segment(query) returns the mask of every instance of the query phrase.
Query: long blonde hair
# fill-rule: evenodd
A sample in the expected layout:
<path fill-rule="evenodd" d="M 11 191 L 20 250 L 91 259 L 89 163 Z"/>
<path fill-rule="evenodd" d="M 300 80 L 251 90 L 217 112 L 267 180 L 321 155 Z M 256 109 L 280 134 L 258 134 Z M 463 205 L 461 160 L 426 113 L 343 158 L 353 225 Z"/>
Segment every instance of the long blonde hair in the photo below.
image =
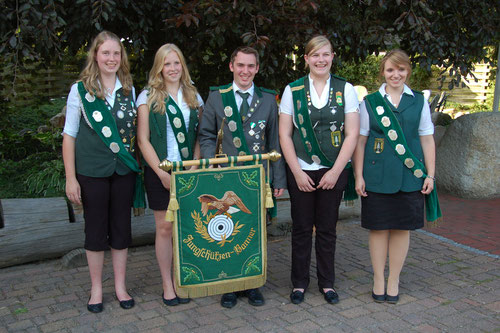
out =
<path fill-rule="evenodd" d="M 193 109 L 199 107 L 200 104 L 197 98 L 197 89 L 193 86 L 189 72 L 186 63 L 185 59 L 180 49 L 174 44 L 168 43 L 159 48 L 155 55 L 154 62 L 149 74 L 148 86 L 149 94 L 147 104 L 149 108 L 153 107 L 153 111 L 164 114 L 166 110 L 165 103 L 165 99 L 169 97 L 165 81 L 162 75 L 162 71 L 166 58 L 170 52 L 176 52 L 179 58 L 182 68 L 182 72 L 180 80 L 180 89 L 182 89 L 183 97 L 189 107 Z"/>
<path fill-rule="evenodd" d="M 132 89 L 132 78 L 130 74 L 130 67 L 126 51 L 118 36 L 112 32 L 106 31 L 101 31 L 94 39 L 87 55 L 86 65 L 80 75 L 80 79 L 83 83 L 86 90 L 92 95 L 96 94 L 97 97 L 104 99 L 106 95 L 103 85 L 98 83 L 100 72 L 97 64 L 96 57 L 98 49 L 105 41 L 110 40 L 116 41 L 120 45 L 121 53 L 121 61 L 120 66 L 117 72 L 118 77 L 122 85 L 124 95 L 129 95 Z"/>

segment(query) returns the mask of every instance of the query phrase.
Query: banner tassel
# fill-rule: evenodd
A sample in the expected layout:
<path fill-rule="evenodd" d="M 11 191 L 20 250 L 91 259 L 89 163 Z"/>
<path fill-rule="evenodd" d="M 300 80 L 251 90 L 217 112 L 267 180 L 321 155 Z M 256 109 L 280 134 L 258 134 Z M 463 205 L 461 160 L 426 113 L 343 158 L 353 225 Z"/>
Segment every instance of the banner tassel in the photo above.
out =
<path fill-rule="evenodd" d="M 266 195 L 265 208 L 273 208 L 274 206 L 274 204 L 272 196 L 271 188 L 269 183 L 266 183 Z"/>
<path fill-rule="evenodd" d="M 168 208 L 166 213 L 165 220 L 169 222 L 173 222 L 174 220 L 174 211 L 176 211 L 179 209 L 179 205 L 174 191 L 171 191 L 171 193 Z"/>

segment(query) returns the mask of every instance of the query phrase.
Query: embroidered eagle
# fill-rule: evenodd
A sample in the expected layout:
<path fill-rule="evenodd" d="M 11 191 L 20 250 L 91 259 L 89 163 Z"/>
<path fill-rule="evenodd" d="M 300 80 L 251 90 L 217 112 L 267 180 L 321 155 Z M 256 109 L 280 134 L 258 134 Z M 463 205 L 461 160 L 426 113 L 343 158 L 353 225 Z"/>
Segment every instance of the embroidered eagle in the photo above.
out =
<path fill-rule="evenodd" d="M 232 191 L 226 191 L 224 195 L 221 199 L 217 199 L 215 196 L 208 194 L 204 194 L 198 197 L 201 204 L 201 210 L 204 216 L 207 216 L 208 210 L 217 209 L 216 215 L 222 214 L 226 212 L 230 214 L 240 211 L 240 210 L 248 214 L 252 214 L 250 210 L 246 207 L 240 198 Z M 235 204 L 238 208 L 233 207 Z"/>

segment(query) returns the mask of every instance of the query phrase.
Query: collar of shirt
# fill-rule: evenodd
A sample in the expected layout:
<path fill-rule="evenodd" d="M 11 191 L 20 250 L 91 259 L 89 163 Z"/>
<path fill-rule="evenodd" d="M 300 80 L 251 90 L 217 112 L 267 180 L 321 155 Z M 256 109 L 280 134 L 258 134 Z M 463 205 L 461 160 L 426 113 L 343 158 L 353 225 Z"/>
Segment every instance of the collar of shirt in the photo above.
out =
<path fill-rule="evenodd" d="M 249 89 L 245 90 L 240 89 L 237 85 L 236 82 L 233 81 L 233 89 L 238 109 L 241 107 L 242 99 L 242 97 L 236 92 L 238 91 L 242 91 L 240 92 L 245 93 L 246 92 L 250 94 L 247 101 L 249 105 L 250 105 L 253 98 L 255 86 L 253 82 L 252 85 Z"/>
<path fill-rule="evenodd" d="M 311 102 L 315 107 L 319 109 L 325 106 L 328 102 L 328 100 L 330 85 L 331 75 L 327 80 L 320 97 L 313 85 L 313 80 L 310 74 L 308 76 L 311 98 Z"/>
<path fill-rule="evenodd" d="M 385 83 L 383 83 L 379 89 L 379 92 L 382 96 L 387 97 L 388 101 L 392 103 L 392 100 L 389 94 L 387 92 L 386 94 L 386 89 L 385 89 L 387 84 Z M 411 96 L 414 97 L 414 95 L 411 89 L 405 84 L 404 83 L 403 91 L 401 95 L 406 94 Z"/>
<path fill-rule="evenodd" d="M 183 88 L 179 87 L 176 98 L 173 98 L 174 97 L 173 96 L 169 94 L 170 98 L 171 97 L 180 109 L 182 106 L 183 100 L 183 96 L 182 89 Z"/>
<path fill-rule="evenodd" d="M 116 76 L 115 85 L 113 92 L 109 95 L 107 93 L 105 97 L 107 101 L 111 106 L 112 107 L 114 107 L 114 103 L 116 95 L 117 90 L 118 90 L 123 87 L 122 86 L 121 82 L 118 77 L 119 76 Z M 100 81 L 98 81 L 99 87 L 101 87 L 101 85 Z"/>

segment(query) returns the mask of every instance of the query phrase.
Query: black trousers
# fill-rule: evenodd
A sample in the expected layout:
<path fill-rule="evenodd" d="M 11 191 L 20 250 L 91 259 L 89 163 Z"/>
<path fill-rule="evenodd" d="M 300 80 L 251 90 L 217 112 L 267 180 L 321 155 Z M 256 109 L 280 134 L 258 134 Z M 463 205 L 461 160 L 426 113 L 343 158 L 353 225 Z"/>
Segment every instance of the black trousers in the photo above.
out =
<path fill-rule="evenodd" d="M 317 263 L 317 272 L 318 284 L 320 288 L 333 288 L 335 277 L 335 270 L 336 228 L 340 203 L 342 199 L 343 191 L 347 184 L 348 174 L 345 169 L 339 177 L 335 186 L 332 190 L 317 189 L 312 192 L 302 192 L 298 188 L 291 170 L 287 167 L 287 181 L 291 204 L 291 213 L 293 225 L 292 230 L 292 264 L 291 279 L 294 288 L 307 288 L 310 280 L 309 273 L 311 257 L 313 225 L 316 227 L 315 247 Z M 304 170 L 317 186 L 322 177 L 329 169 L 324 168 L 319 170 L 311 171 Z"/>
<path fill-rule="evenodd" d="M 108 177 L 90 177 L 77 174 L 77 179 L 80 184 L 85 224 L 85 240 L 84 249 L 92 251 L 103 251 L 111 248 L 119 250 L 128 248 L 132 242 L 131 231 L 131 208 L 133 204 L 133 195 L 135 186 L 136 172 L 131 172 L 125 175 L 119 175 L 115 173 Z"/>

